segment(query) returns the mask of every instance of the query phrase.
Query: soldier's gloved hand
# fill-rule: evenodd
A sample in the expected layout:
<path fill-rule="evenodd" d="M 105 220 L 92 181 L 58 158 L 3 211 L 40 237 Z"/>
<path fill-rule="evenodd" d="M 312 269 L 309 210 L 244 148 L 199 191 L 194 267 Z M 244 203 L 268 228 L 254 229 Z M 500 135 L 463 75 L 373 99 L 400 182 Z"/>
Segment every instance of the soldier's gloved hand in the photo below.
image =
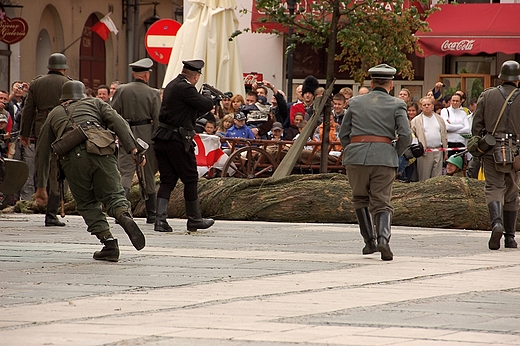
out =
<path fill-rule="evenodd" d="M 134 148 L 131 152 L 134 164 L 140 164 L 138 165 L 142 167 L 146 164 L 146 158 L 144 154 L 138 154 L 138 152 L 137 148 Z"/>

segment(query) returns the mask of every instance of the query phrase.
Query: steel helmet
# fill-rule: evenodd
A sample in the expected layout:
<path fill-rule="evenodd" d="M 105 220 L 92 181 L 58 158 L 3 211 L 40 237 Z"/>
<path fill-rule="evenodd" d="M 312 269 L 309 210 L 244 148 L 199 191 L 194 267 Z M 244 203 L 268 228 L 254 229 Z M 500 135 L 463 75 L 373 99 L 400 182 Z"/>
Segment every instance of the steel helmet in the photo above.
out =
<path fill-rule="evenodd" d="M 47 68 L 57 70 L 66 69 L 68 68 L 66 56 L 60 53 L 55 53 L 51 54 L 48 60 L 48 64 Z"/>
<path fill-rule="evenodd" d="M 81 81 L 68 81 L 63 84 L 62 89 L 62 93 L 59 101 L 76 100 L 82 99 L 87 97 L 86 93 L 86 89 L 84 85 Z"/>
<path fill-rule="evenodd" d="M 449 157 L 446 162 L 449 163 L 450 163 L 456 166 L 460 169 L 462 170 L 463 166 L 463 160 L 461 156 L 460 156 L 453 155 Z"/>
<path fill-rule="evenodd" d="M 503 63 L 501 67 L 500 73 L 498 77 L 499 79 L 507 81 L 516 81 L 520 80 L 520 64 L 517 62 L 513 60 L 508 60 Z"/>

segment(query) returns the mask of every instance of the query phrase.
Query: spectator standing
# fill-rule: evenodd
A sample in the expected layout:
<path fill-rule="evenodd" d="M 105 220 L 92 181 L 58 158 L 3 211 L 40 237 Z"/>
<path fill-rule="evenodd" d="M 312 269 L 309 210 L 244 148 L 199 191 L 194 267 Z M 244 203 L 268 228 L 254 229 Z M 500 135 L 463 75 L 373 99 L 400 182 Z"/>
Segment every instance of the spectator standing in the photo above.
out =
<path fill-rule="evenodd" d="M 393 87 L 393 80 L 396 69 L 386 64 L 381 64 L 369 69 L 372 91 L 368 94 L 352 98 L 349 102 L 349 106 L 341 127 L 340 134 L 341 143 L 344 149 L 343 163 L 346 167 L 349 183 L 352 189 L 352 198 L 361 233 L 366 245 L 361 253 L 369 254 L 379 251 L 381 255 L 381 259 L 387 261 L 393 259 L 393 254 L 389 246 L 391 234 L 391 221 L 393 209 L 390 203 L 393 183 L 398 165 L 398 156 L 403 154 L 411 140 L 411 132 L 404 101 L 394 97 L 389 94 Z M 394 148 L 391 142 L 398 137 Z M 374 214 L 375 222 L 371 221 Z"/>
<path fill-rule="evenodd" d="M 111 102 L 113 97 L 115 93 L 115 92 L 121 83 L 122 82 L 117 81 L 113 81 L 110 85 L 110 90 L 109 88 L 110 94 L 109 92 L 110 102 Z"/>
<path fill-rule="evenodd" d="M 431 97 L 423 97 L 420 101 L 422 113 L 411 121 L 411 128 L 418 141 L 423 144 L 425 151 L 424 155 L 417 158 L 417 162 L 418 178 L 420 182 L 433 177 L 442 175 L 443 162 L 447 155 L 445 150 L 448 146 L 446 125 L 442 117 L 437 114 L 433 111 L 433 105 Z"/>
<path fill-rule="evenodd" d="M 333 96 L 333 114 L 334 120 L 340 127 L 342 122 L 342 121 L 346 113 L 346 109 L 348 101 L 347 100 L 343 94 L 339 93 Z"/>
<path fill-rule="evenodd" d="M 461 107 L 461 97 L 457 93 L 450 96 L 450 106 L 441 110 L 441 115 L 445 122 L 448 135 L 448 148 L 464 148 L 466 144 L 466 139 L 460 135 L 465 134 L 470 134 L 470 129 L 469 120 L 466 112 Z M 450 154 L 457 154 L 465 149 L 461 149 L 450 152 Z"/>
<path fill-rule="evenodd" d="M 100 85 L 97 90 L 97 98 L 99 98 L 105 102 L 110 102 L 110 88 L 106 85 Z"/>
<path fill-rule="evenodd" d="M 24 147 L 26 162 L 29 167 L 29 175 L 28 179 L 34 179 L 36 172 L 39 168 L 34 166 L 36 154 L 36 145 L 41 128 L 46 120 L 48 114 L 54 107 L 59 105 L 63 84 L 72 79 L 65 76 L 66 69 L 68 68 L 67 59 L 62 53 L 53 53 L 49 58 L 47 67 L 49 71 L 46 75 L 36 77 L 30 84 L 22 114 L 20 134 L 20 142 Z M 58 181 L 58 164 L 57 157 L 53 156 L 50 167 L 49 182 L 45 185 L 49 188 L 48 195 L 48 200 L 45 221 L 45 226 L 65 226 L 65 223 L 58 220 L 57 214 L 60 203 L 60 199 Z"/>
<path fill-rule="evenodd" d="M 144 178 L 146 182 L 146 191 L 140 191 L 149 197 L 145 202 L 147 215 L 146 220 L 147 223 L 155 223 L 156 215 L 156 196 L 155 175 L 158 169 L 153 146 L 152 135 L 154 130 L 157 126 L 161 104 L 159 91 L 148 86 L 151 68 L 154 62 L 148 58 L 144 58 L 128 65 L 132 70 L 133 81 L 122 85 L 117 88 L 112 101 L 112 106 L 128 123 L 135 137 L 143 140 L 149 145 L 149 149 L 145 153 L 147 163 L 144 169 Z M 128 198 L 136 168 L 132 155 L 129 154 L 129 148 L 124 148 L 124 150 L 120 150 L 118 154 L 118 162 L 121 175 L 121 182 Z"/>
<path fill-rule="evenodd" d="M 403 100 L 407 104 L 412 101 L 411 98 L 411 94 L 410 90 L 406 88 L 402 88 L 399 92 L 398 97 L 399 98 Z"/>

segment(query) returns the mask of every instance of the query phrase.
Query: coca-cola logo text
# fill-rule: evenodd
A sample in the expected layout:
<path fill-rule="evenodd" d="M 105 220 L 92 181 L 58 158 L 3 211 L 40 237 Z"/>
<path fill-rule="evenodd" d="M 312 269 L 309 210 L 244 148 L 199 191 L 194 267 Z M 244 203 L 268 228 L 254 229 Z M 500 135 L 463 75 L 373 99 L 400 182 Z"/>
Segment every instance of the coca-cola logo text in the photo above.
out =
<path fill-rule="evenodd" d="M 470 40 L 464 39 L 466 40 L 463 40 L 451 42 L 448 40 L 444 41 L 441 46 L 441 50 L 444 51 L 469 51 L 473 49 L 473 44 L 476 40 Z"/>

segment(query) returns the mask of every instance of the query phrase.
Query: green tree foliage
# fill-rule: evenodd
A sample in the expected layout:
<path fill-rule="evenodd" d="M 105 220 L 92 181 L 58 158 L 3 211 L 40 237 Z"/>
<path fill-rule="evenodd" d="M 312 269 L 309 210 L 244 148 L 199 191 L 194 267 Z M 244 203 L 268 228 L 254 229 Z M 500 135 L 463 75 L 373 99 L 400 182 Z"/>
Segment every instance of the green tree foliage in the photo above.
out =
<path fill-rule="evenodd" d="M 286 3 L 278 0 L 255 0 L 258 11 L 266 15 L 260 21 L 280 23 L 285 27 L 293 27 L 294 33 L 288 40 L 290 49 L 298 43 L 309 43 L 315 48 L 326 48 L 328 56 L 327 65 L 327 85 L 332 81 L 334 74 L 334 60 L 340 61 L 340 71 L 350 70 L 354 80 L 359 83 L 364 80 L 370 67 L 382 63 L 387 63 L 395 67 L 403 78 L 413 79 L 414 73 L 411 61 L 406 57 L 408 53 L 422 53 L 414 33 L 418 30 L 429 31 L 426 19 L 437 8 L 427 9 L 420 13 L 417 7 L 403 8 L 404 0 L 396 0 L 392 2 L 382 2 L 371 0 L 297 0 L 294 14 L 290 17 Z M 341 47 L 340 51 L 336 52 L 336 41 Z"/>

